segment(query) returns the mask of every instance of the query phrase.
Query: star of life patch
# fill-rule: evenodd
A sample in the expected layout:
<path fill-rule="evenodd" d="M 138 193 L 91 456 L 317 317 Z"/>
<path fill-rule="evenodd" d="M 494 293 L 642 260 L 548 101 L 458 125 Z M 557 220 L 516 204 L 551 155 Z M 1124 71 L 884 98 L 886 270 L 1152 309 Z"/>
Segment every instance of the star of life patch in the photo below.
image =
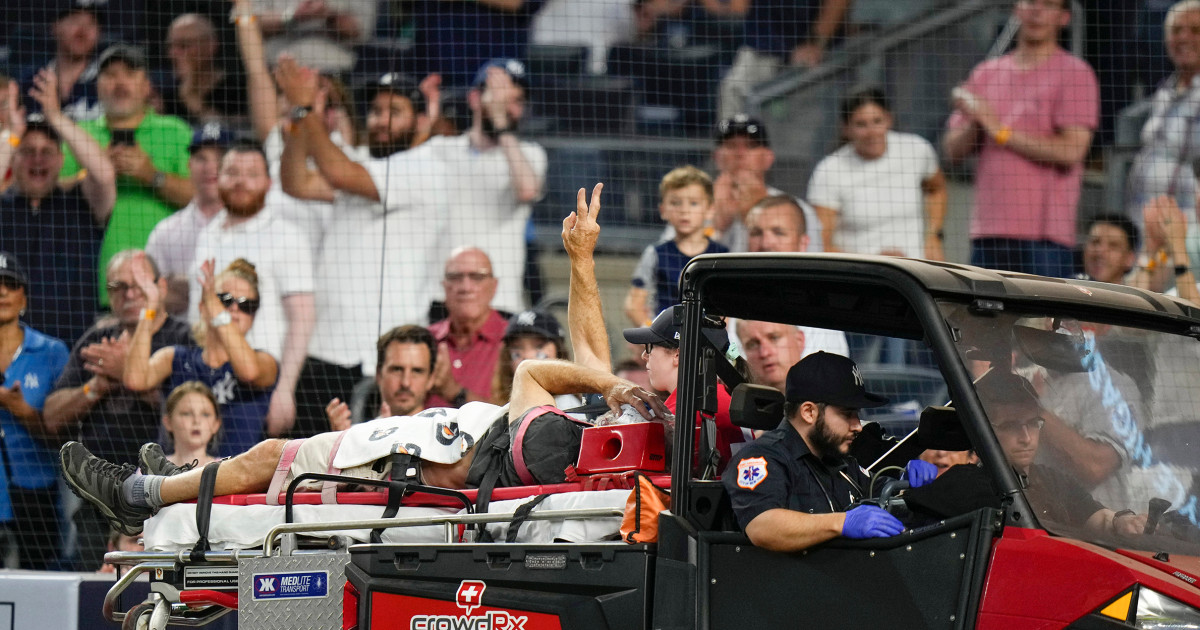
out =
<path fill-rule="evenodd" d="M 750 490 L 754 490 L 768 475 L 766 458 L 760 457 L 741 459 L 737 466 L 737 485 L 742 488 Z"/>

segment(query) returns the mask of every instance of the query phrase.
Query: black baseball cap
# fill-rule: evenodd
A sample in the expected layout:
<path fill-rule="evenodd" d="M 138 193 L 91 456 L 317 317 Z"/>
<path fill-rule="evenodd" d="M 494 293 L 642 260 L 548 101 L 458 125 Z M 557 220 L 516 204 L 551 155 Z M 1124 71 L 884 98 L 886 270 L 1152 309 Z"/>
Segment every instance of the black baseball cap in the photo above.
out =
<path fill-rule="evenodd" d="M 768 147 L 769 143 L 766 129 L 761 121 L 743 114 L 738 114 L 723 120 L 718 124 L 715 136 L 718 145 L 733 137 L 742 136 L 764 147 Z"/>
<path fill-rule="evenodd" d="M 924 449 L 929 449 L 951 451 L 962 451 L 973 450 L 973 446 L 963 427 L 956 410 L 951 407 L 931 406 L 925 408 L 921 413 L 916 437 L 920 446 Z"/>
<path fill-rule="evenodd" d="M 193 154 L 201 148 L 212 147 L 224 150 L 228 149 L 234 142 L 233 133 L 225 126 L 217 122 L 210 122 L 204 124 L 196 129 L 188 149 L 189 154 Z"/>
<path fill-rule="evenodd" d="M 110 64 L 116 62 L 123 62 L 131 68 L 135 70 L 145 70 L 147 67 L 147 62 L 145 54 L 141 48 L 136 47 L 125 44 L 115 44 L 110 46 L 102 52 L 98 59 L 97 66 L 101 72 Z"/>
<path fill-rule="evenodd" d="M 503 69 L 512 79 L 516 83 L 524 88 L 529 88 L 529 83 L 528 74 L 525 64 L 519 60 L 514 58 L 494 58 L 484 63 L 478 70 L 472 82 L 472 87 L 480 87 L 486 82 L 488 70 L 494 67 Z"/>
<path fill-rule="evenodd" d="M 53 142 L 60 145 L 62 141 L 60 135 L 48 122 L 43 114 L 39 112 L 35 112 L 27 115 L 25 133 L 26 135 L 32 132 L 38 132 L 44 134 Z"/>
<path fill-rule="evenodd" d="M 0 277 L 6 277 L 14 279 L 20 283 L 23 287 L 28 286 L 28 280 L 22 266 L 17 258 L 12 254 L 8 252 L 0 251 Z"/>
<path fill-rule="evenodd" d="M 809 402 L 829 404 L 845 408 L 858 409 L 879 407 L 890 403 L 886 397 L 865 391 L 863 379 L 855 363 L 847 357 L 821 351 L 803 358 L 789 369 L 786 379 L 786 401 L 796 403 Z"/>
<path fill-rule="evenodd" d="M 503 341 L 508 341 L 513 338 L 522 335 L 532 335 L 553 341 L 561 348 L 564 337 L 562 328 L 558 321 L 551 315 L 541 310 L 527 310 L 515 314 L 511 316 L 503 336 Z"/>
<path fill-rule="evenodd" d="M 660 312 L 648 327 L 624 329 L 623 336 L 628 342 L 636 344 L 652 344 L 678 347 L 680 342 L 683 305 L 674 305 Z M 720 352 L 724 353 L 730 344 L 728 334 L 724 328 L 712 326 L 705 326 L 702 330 L 704 334 Z"/>
<path fill-rule="evenodd" d="M 107 7 L 108 0 L 70 0 L 56 15 L 55 22 L 75 13 L 89 13 L 99 21 L 101 16 L 100 12 Z"/>
<path fill-rule="evenodd" d="M 369 108 L 371 102 L 380 93 L 387 92 L 408 98 L 415 113 L 423 112 L 426 106 L 424 94 L 420 91 L 418 83 L 410 77 L 404 74 L 396 72 L 389 72 L 367 82 L 365 86 L 365 97 L 364 101 Z"/>

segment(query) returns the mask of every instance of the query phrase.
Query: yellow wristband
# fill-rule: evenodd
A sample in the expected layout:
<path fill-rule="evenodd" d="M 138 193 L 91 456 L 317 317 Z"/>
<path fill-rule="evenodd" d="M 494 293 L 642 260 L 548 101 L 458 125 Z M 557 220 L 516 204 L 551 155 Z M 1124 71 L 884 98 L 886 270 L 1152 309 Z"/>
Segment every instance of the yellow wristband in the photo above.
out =
<path fill-rule="evenodd" d="M 20 142 L 20 137 L 10 131 L 5 131 L 1 134 L 9 145 L 15 148 L 19 146 Z"/>
<path fill-rule="evenodd" d="M 82 388 L 86 398 L 90 401 L 94 401 L 99 399 L 99 395 L 94 393 L 91 388 L 90 383 L 85 383 Z"/>
<path fill-rule="evenodd" d="M 141 311 L 140 315 L 140 319 L 154 320 L 157 314 L 157 310 L 153 309 L 146 308 Z"/>
<path fill-rule="evenodd" d="M 248 14 L 238 16 L 236 20 L 237 25 L 246 25 L 255 23 L 257 19 L 255 15 Z"/>
<path fill-rule="evenodd" d="M 1005 146 L 1011 139 L 1013 131 L 1008 125 L 1006 125 L 999 128 L 994 134 L 993 139 L 999 146 Z"/>

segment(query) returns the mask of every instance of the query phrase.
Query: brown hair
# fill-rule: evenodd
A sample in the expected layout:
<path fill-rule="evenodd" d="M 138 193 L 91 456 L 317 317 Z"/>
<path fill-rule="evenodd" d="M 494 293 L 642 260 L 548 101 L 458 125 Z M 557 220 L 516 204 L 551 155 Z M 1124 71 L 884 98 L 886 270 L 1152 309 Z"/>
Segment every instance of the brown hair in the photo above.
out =
<path fill-rule="evenodd" d="M 512 393 L 512 384 L 515 373 L 510 355 L 512 349 L 511 342 L 526 337 L 543 338 L 539 335 L 528 333 L 522 333 L 505 340 L 500 347 L 492 382 L 491 391 L 491 403 L 501 405 L 508 403 Z M 570 360 L 570 354 L 565 344 L 553 339 L 545 339 L 556 344 L 556 358 L 562 360 Z"/>
<path fill-rule="evenodd" d="M 692 185 L 701 185 L 711 203 L 714 198 L 713 182 L 709 175 L 694 166 L 686 165 L 674 169 L 667 173 L 662 179 L 659 187 L 660 197 L 664 197 L 668 192 L 676 190 Z"/>
<path fill-rule="evenodd" d="M 203 396 L 213 405 L 215 418 L 220 422 L 221 418 L 220 406 L 211 389 L 201 381 L 195 380 L 185 382 L 174 388 L 168 396 L 165 403 L 165 416 L 170 417 L 182 399 L 189 394 L 195 393 Z"/>
<path fill-rule="evenodd" d="M 436 340 L 428 329 L 417 325 L 409 324 L 396 327 L 384 333 L 377 341 L 377 359 L 376 372 L 382 371 L 388 346 L 392 343 L 424 344 L 429 349 L 430 361 L 429 367 L 431 375 L 436 364 L 438 349 Z"/>

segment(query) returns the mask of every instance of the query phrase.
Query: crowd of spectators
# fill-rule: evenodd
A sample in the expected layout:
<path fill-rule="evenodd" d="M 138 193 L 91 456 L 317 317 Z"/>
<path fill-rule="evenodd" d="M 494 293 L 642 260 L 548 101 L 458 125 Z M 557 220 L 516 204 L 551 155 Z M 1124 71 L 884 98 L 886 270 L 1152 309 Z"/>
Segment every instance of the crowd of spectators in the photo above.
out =
<path fill-rule="evenodd" d="M 52 34 L 36 63 L 15 73 L 0 92 L 0 172 L 10 170 L 0 202 L 0 413 L 4 466 L 0 471 L 0 557 L 17 540 L 21 567 L 97 568 L 111 534 L 99 514 L 60 495 L 53 464 L 56 444 L 74 438 L 108 461 L 132 461 L 148 439 L 174 449 L 175 464 L 238 453 L 266 437 L 304 437 L 374 417 L 475 401 L 505 402 L 516 365 L 529 358 L 568 357 L 560 325 L 544 310 L 528 310 L 526 243 L 532 205 L 543 197 L 550 166 L 546 151 L 521 133 L 537 83 L 521 59 L 530 39 L 560 41 L 583 0 L 414 1 L 411 76 L 389 72 L 366 83 L 353 81 L 359 54 L 388 5 L 358 0 L 233 0 L 216 13 L 176 0 L 152 11 L 135 0 L 56 0 L 15 20 Z M 598 50 L 624 38 L 648 37 L 660 22 L 694 10 L 744 22 L 745 38 L 720 91 L 722 119 L 715 129 L 711 177 L 694 164 L 665 172 L 660 190 L 665 229 L 657 243 L 647 243 L 624 306 L 631 322 L 658 336 L 630 338 L 639 350 L 617 369 L 666 393 L 674 390 L 678 356 L 669 314 L 683 265 L 698 253 L 834 251 L 944 259 L 946 185 L 935 148 L 917 136 L 895 131 L 884 90 L 855 91 L 842 106 L 844 145 L 821 162 L 811 180 L 786 192 L 766 184 L 775 159 L 764 124 L 740 112 L 747 88 L 790 66 L 817 66 L 837 40 L 849 0 L 703 2 L 700 7 L 652 0 L 610 6 L 614 32 L 580 40 Z M 1084 162 L 1099 122 L 1099 89 L 1092 69 L 1057 43 L 1073 16 L 1066 0 L 1017 0 L 1013 10 L 1020 27 L 1014 52 L 981 63 L 954 93 L 954 111 L 941 142 L 948 161 L 978 155 L 970 260 L 984 266 L 1068 277 L 1075 273 L 1075 228 Z M 1095 279 L 1163 289 L 1175 282 L 1182 297 L 1198 299 L 1185 250 L 1197 247 L 1192 139 L 1200 34 L 1200 0 L 1183 0 L 1166 16 L 1167 51 L 1176 70 L 1159 91 L 1132 179 L 1136 195 L 1127 214 L 1091 225 L 1082 268 Z M 727 342 L 740 347 L 756 380 L 779 386 L 790 364 L 817 351 L 863 356 L 853 337 L 822 329 L 732 321 Z M 464 93 L 467 117 L 441 116 L 444 95 Z M 902 364 L 910 355 L 900 344 L 886 358 Z M 723 453 L 742 437 L 729 427 Z M 588 401 L 559 400 L 568 409 Z"/>

